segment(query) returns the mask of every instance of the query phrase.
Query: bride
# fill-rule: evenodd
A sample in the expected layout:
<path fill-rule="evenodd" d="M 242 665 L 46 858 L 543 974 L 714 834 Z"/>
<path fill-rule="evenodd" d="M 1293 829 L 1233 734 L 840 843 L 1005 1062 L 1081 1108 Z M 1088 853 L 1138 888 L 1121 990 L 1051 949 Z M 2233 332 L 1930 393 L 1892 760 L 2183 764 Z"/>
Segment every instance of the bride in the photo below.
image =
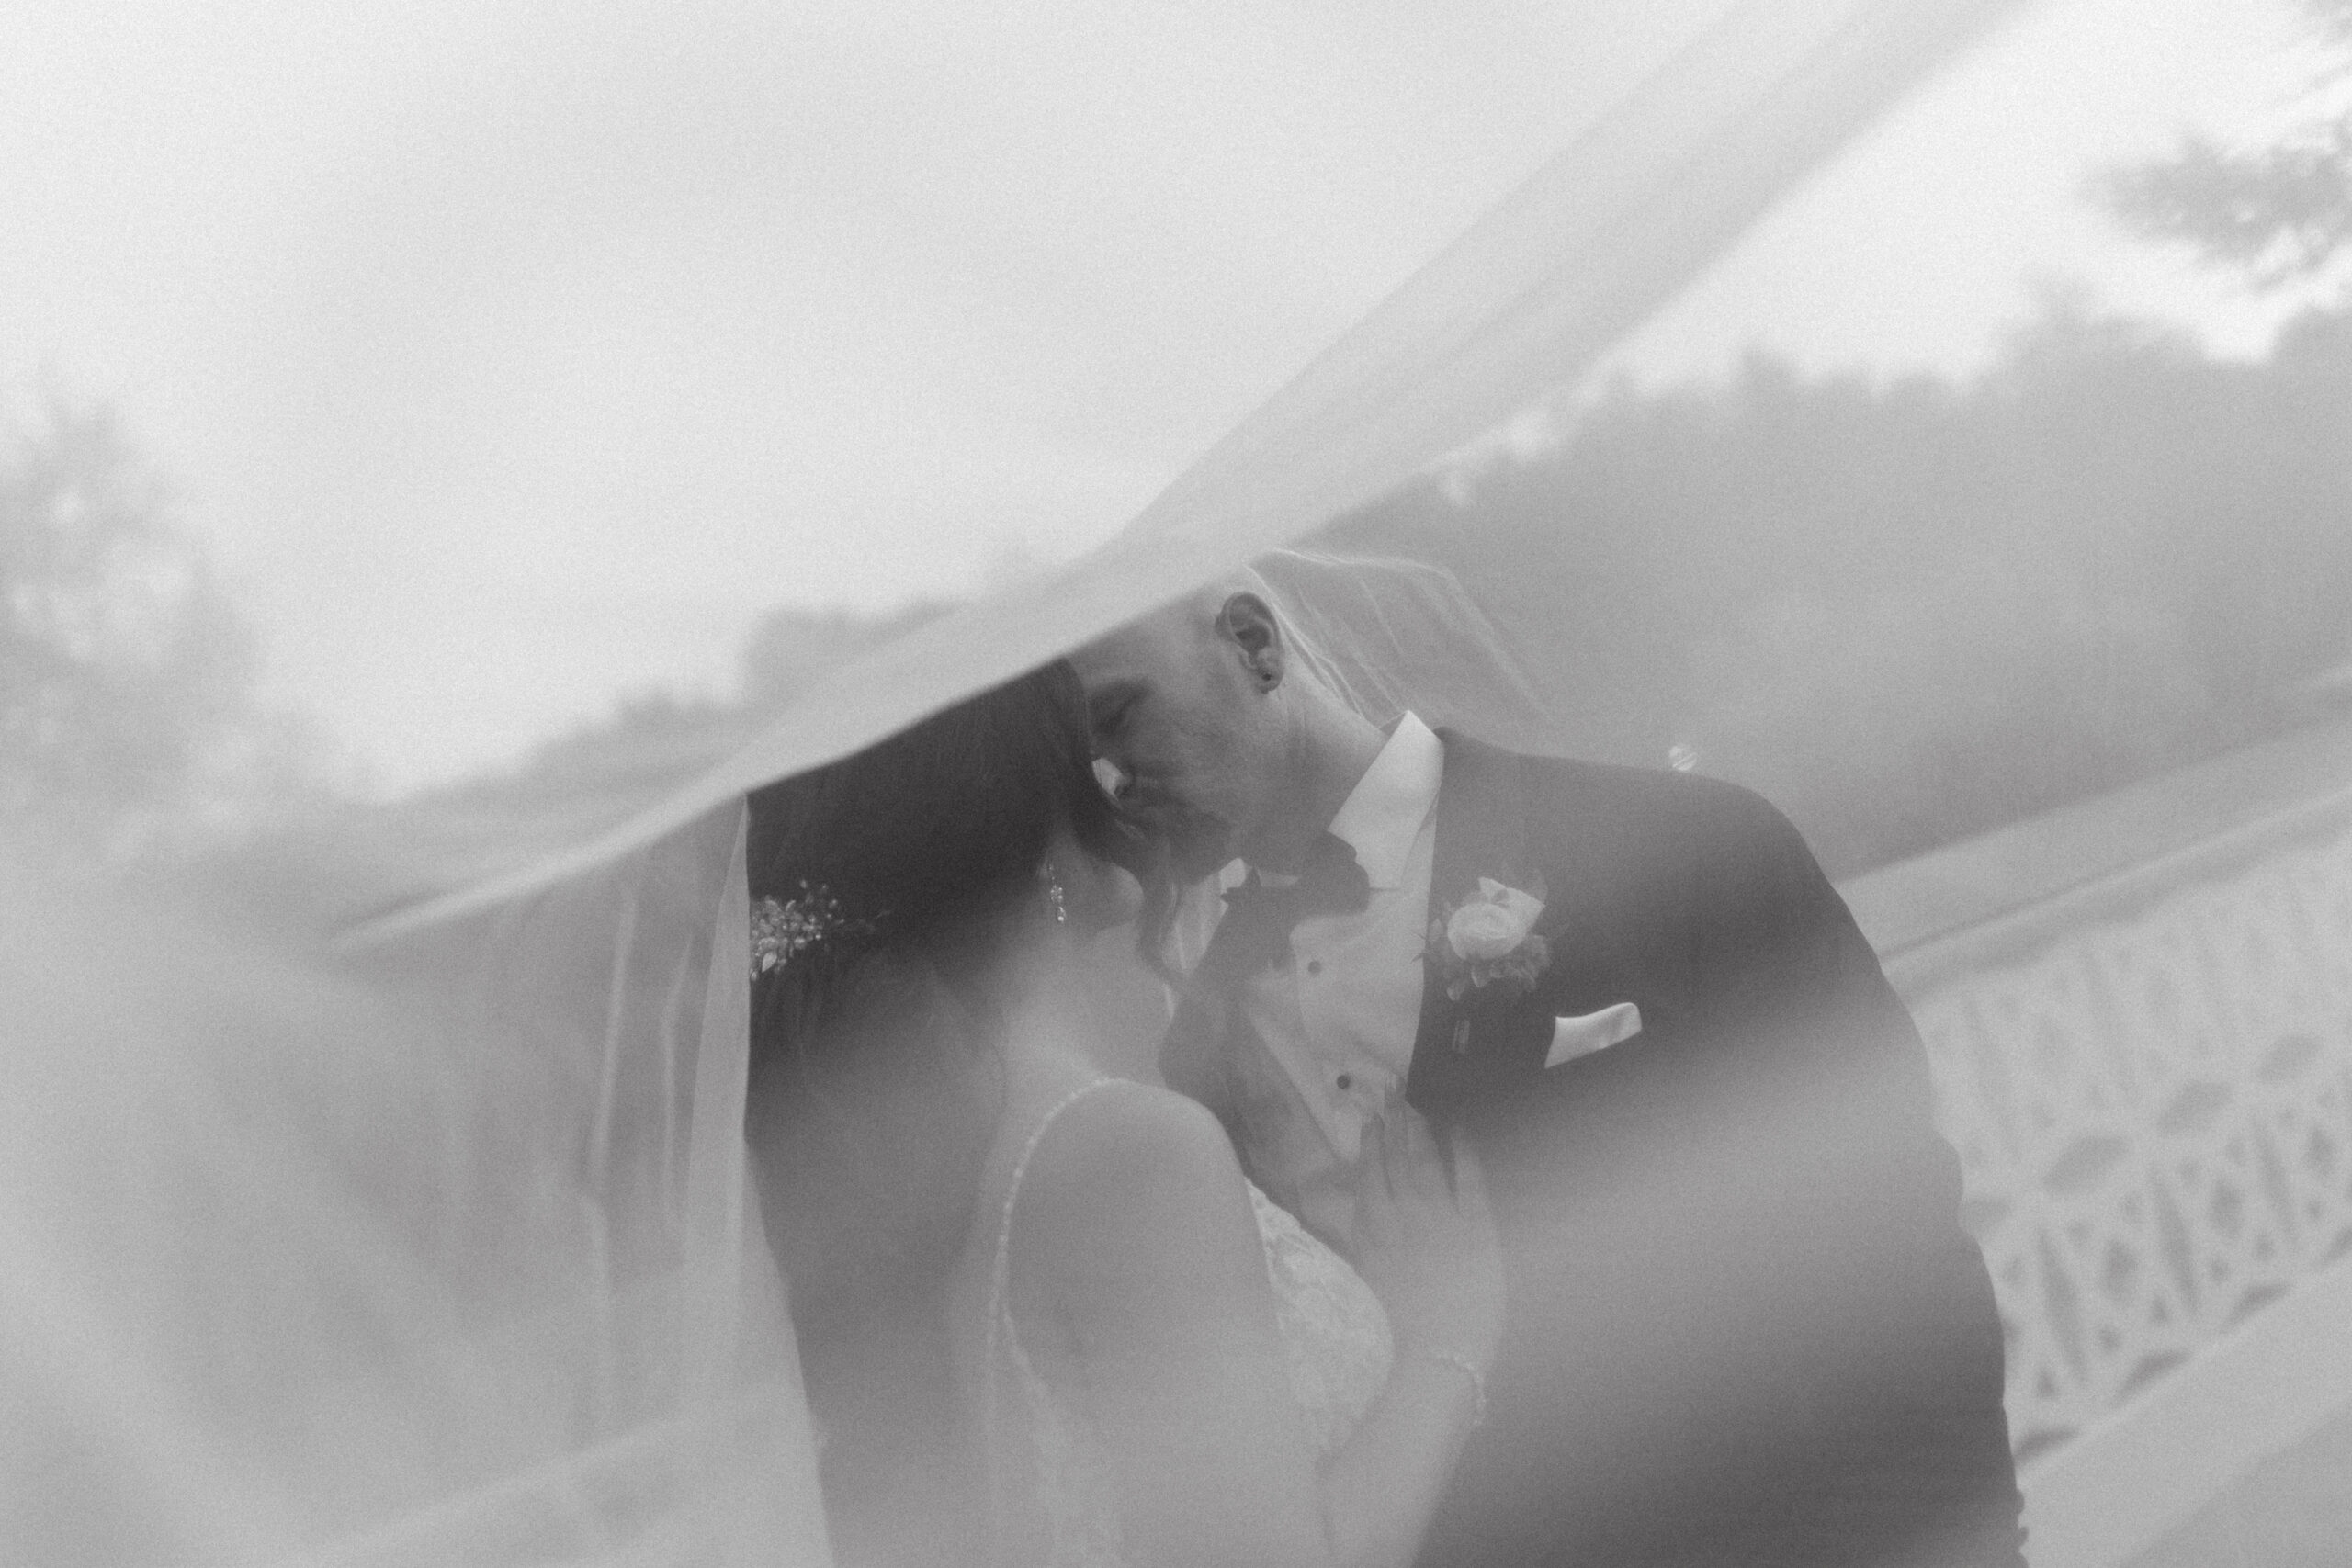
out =
<path fill-rule="evenodd" d="M 1351 1266 L 1246 1180 L 1221 1127 L 1204 1108 L 1169 1090 L 1108 1076 L 1109 1044 L 1088 1021 L 1080 940 L 1135 915 L 1144 852 L 1093 776 L 1083 700 L 1072 671 L 1058 661 L 949 709 L 845 761 L 752 795 L 747 863 L 754 910 L 749 1134 L 768 1237 L 789 1280 L 836 1551 L 845 1563 L 939 1562 L 1106 1565 L 1409 1562 L 1464 1438 L 1480 1415 L 1501 1320 L 1501 1265 L 1476 1164 L 1464 1150 L 1448 1176 L 1428 1128 L 1400 1104 L 1376 1127 Z"/>

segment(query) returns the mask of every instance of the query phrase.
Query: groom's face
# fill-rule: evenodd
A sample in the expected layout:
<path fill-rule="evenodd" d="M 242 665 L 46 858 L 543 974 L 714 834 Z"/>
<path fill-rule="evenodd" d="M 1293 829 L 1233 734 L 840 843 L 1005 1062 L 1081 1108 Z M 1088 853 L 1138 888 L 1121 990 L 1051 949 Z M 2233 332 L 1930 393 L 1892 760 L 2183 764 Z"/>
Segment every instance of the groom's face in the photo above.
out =
<path fill-rule="evenodd" d="M 1207 876 L 1236 856 L 1240 840 L 1261 813 L 1269 740 L 1263 692 L 1233 641 L 1218 635 L 1216 606 L 1188 602 L 1136 623 L 1070 656 L 1087 690 L 1097 754 L 1115 765 L 1123 778 L 1122 804 L 1166 846 L 1176 874 L 1190 880 Z"/>

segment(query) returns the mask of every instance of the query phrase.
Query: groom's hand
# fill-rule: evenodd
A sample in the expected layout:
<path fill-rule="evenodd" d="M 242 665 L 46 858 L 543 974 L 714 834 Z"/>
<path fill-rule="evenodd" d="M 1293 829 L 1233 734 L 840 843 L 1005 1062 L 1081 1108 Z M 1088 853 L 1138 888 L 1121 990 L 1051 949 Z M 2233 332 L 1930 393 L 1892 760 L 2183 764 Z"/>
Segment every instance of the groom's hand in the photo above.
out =
<path fill-rule="evenodd" d="M 1383 1303 L 1400 1347 L 1408 1352 L 1461 1356 L 1483 1373 L 1492 1366 L 1501 1330 L 1505 1293 L 1500 1247 L 1476 1152 L 1458 1138 L 1444 1151 L 1427 1121 L 1399 1100 L 1366 1127 L 1359 1167 L 1354 1261 Z"/>

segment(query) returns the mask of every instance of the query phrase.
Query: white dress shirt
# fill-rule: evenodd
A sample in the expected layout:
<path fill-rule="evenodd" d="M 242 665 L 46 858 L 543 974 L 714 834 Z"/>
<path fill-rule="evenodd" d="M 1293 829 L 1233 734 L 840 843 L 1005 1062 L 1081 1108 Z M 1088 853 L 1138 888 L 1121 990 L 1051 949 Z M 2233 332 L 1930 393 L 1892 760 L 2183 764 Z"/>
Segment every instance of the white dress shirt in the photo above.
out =
<path fill-rule="evenodd" d="M 1355 1168 L 1365 1126 L 1392 1095 L 1401 1095 L 1420 1011 L 1437 798 L 1444 763 L 1442 743 L 1417 716 L 1404 716 L 1330 824 L 1330 831 L 1351 846 L 1371 886 L 1368 906 L 1360 912 L 1311 917 L 1300 921 L 1291 936 L 1289 961 L 1250 977 L 1238 997 L 1241 1022 L 1277 1070 L 1261 1090 L 1281 1089 L 1288 1112 L 1274 1119 L 1288 1125 L 1253 1127 L 1250 1158 L 1299 1207 L 1302 1218 L 1328 1237 L 1344 1242 L 1352 1215 Z"/>

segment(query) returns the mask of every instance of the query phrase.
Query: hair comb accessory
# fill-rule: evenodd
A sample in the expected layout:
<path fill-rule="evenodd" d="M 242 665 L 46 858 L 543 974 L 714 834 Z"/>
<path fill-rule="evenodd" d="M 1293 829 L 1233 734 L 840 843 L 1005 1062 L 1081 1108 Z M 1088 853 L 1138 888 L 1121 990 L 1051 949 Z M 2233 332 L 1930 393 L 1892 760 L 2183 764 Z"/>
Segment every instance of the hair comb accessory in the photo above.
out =
<path fill-rule="evenodd" d="M 753 901 L 751 912 L 751 974 L 752 980 L 790 963 L 804 953 L 834 942 L 845 935 L 870 933 L 874 925 L 870 919 L 851 919 L 837 897 L 821 885 L 803 881 L 797 895 L 786 901 L 765 896 Z"/>

